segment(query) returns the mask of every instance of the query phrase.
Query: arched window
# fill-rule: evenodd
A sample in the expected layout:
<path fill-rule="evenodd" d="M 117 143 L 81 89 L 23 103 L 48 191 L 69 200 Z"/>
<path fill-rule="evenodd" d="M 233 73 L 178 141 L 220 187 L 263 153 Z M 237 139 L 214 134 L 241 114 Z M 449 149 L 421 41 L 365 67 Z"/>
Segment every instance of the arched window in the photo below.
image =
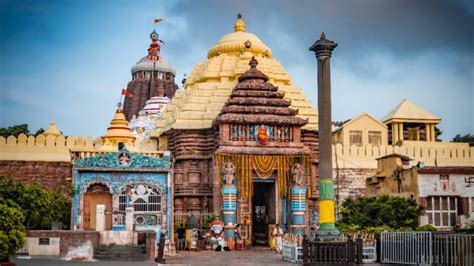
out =
<path fill-rule="evenodd" d="M 133 205 L 135 212 L 162 212 L 162 196 L 159 190 L 155 187 L 150 185 L 138 184 L 134 184 L 123 189 L 119 197 L 119 211 L 125 211 L 126 207 Z"/>

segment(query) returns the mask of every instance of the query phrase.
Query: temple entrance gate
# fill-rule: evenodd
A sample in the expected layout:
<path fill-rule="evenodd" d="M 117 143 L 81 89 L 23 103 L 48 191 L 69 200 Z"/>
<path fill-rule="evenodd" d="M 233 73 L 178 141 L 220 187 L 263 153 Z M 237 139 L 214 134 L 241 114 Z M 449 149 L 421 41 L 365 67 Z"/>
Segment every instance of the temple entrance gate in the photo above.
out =
<path fill-rule="evenodd" d="M 265 180 L 261 180 L 255 179 L 253 182 L 253 188 L 252 209 L 252 225 L 253 223 L 252 232 L 252 241 L 254 245 L 268 245 L 269 233 L 271 229 L 269 226 L 275 224 L 276 220 L 276 201 L 275 180 L 271 179 Z"/>
<path fill-rule="evenodd" d="M 84 230 L 96 230 L 96 219 L 97 205 L 101 204 L 105 205 L 105 218 L 106 222 L 105 229 L 110 231 L 112 228 L 112 217 L 111 213 L 112 207 L 112 196 L 109 192 L 107 186 L 100 184 L 94 184 L 89 187 L 84 195 L 84 219 L 83 223 L 84 227 Z"/>

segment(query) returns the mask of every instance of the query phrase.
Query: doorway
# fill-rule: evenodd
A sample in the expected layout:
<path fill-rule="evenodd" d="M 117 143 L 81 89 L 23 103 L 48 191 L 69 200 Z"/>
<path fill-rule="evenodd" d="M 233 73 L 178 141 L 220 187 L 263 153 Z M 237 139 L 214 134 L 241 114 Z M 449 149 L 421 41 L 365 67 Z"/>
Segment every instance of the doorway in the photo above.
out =
<path fill-rule="evenodd" d="M 84 230 L 96 230 L 96 219 L 97 205 L 101 204 L 105 205 L 105 230 L 112 230 L 112 217 L 111 213 L 112 209 L 112 195 L 108 192 L 108 188 L 104 185 L 100 184 L 94 184 L 89 187 L 84 195 L 84 218 L 83 222 Z"/>
<path fill-rule="evenodd" d="M 254 245 L 268 245 L 269 237 L 269 225 L 274 224 L 276 215 L 275 208 L 275 180 L 255 180 L 253 184 L 252 212 L 252 238 Z"/>

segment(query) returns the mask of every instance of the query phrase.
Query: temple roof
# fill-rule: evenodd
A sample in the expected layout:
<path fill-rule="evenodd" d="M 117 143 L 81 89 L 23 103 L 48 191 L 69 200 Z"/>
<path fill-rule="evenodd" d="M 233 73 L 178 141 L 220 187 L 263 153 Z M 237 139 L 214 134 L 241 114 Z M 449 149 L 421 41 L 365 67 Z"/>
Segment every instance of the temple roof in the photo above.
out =
<path fill-rule="evenodd" d="M 381 119 L 385 124 L 389 124 L 393 122 L 419 122 L 423 123 L 428 122 L 434 123 L 438 123 L 442 120 L 440 118 L 421 108 L 412 103 L 406 99 L 405 99 L 391 111 L 387 115 Z"/>
<path fill-rule="evenodd" d="M 125 116 L 121 107 L 118 107 L 112 120 L 111 121 L 106 133 L 102 138 L 103 142 L 103 147 L 109 147 L 111 146 L 118 147 L 118 143 L 122 142 L 126 147 L 130 147 L 134 146 L 135 138 L 132 134 L 131 130 L 130 130 L 128 122 L 125 118 Z"/>
<path fill-rule="evenodd" d="M 157 129 L 152 133 L 152 137 L 157 137 L 171 129 L 202 129 L 211 127 L 212 123 L 224 106 L 232 91 L 238 82 L 237 78 L 248 70 L 248 63 L 253 55 L 259 62 L 258 68 L 268 77 L 268 82 L 278 87 L 279 92 L 284 92 L 284 99 L 291 101 L 290 107 L 298 110 L 297 116 L 310 120 L 303 128 L 317 130 L 317 111 L 299 87 L 294 86 L 289 75 L 280 63 L 271 56 L 271 50 L 265 51 L 268 47 L 264 44 L 255 35 L 242 31 L 243 27 L 238 18 L 235 28 L 239 30 L 224 36 L 214 47 L 209 50 L 209 57 L 203 64 L 197 64 L 187 79 L 185 85 L 185 90 L 177 91 L 174 97 L 159 121 L 157 123 Z M 250 39 L 253 35 L 255 39 Z"/>
<path fill-rule="evenodd" d="M 227 123 L 254 124 L 264 124 L 283 125 L 302 126 L 306 124 L 307 120 L 295 116 L 299 111 L 289 108 L 291 102 L 287 100 L 283 99 L 284 93 L 277 92 L 279 88 L 267 82 L 268 77 L 256 68 L 258 62 L 253 56 L 249 63 L 251 68 L 238 78 L 239 82 L 233 90 L 229 98 L 218 117 L 216 119 L 216 123 L 227 122 Z"/>

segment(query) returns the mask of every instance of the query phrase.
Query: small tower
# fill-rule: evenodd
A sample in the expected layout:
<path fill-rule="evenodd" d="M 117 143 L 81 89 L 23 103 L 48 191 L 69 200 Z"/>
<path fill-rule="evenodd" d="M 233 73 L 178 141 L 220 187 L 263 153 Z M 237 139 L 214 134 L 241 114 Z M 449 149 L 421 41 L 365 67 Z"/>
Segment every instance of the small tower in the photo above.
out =
<path fill-rule="evenodd" d="M 135 138 L 132 134 L 131 130 L 130 130 L 128 121 L 126 119 L 120 104 L 119 105 L 114 116 L 110 123 L 110 125 L 107 129 L 106 135 L 102 136 L 103 146 L 101 146 L 105 149 L 116 149 L 119 143 L 123 143 L 127 148 L 133 147 L 135 143 Z"/>

